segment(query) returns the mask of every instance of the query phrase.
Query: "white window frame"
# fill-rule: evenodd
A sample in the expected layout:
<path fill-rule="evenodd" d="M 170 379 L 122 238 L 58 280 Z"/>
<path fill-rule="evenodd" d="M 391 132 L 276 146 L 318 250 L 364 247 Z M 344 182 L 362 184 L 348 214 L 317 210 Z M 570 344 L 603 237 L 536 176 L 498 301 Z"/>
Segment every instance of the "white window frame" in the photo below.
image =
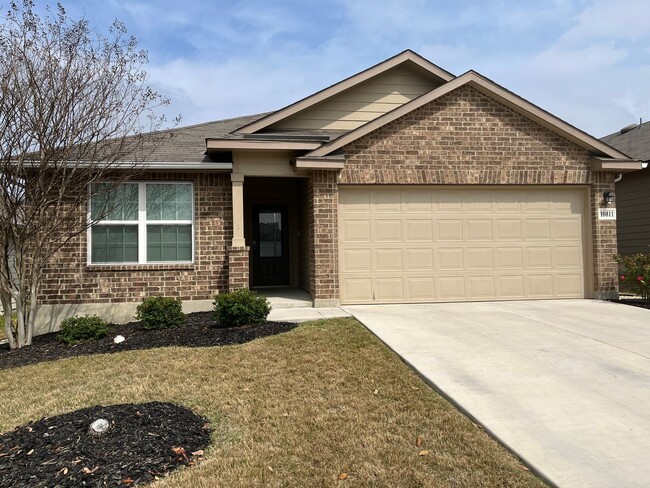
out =
<path fill-rule="evenodd" d="M 166 181 L 149 180 L 145 181 L 127 181 L 123 184 L 138 184 L 138 219 L 133 221 L 115 220 L 100 220 L 87 227 L 87 266 L 153 265 L 168 264 L 174 265 L 194 264 L 195 256 L 195 204 L 194 183 L 186 181 Z M 127 225 L 138 226 L 138 262 L 92 262 L 92 227 L 98 225 Z M 191 233 L 192 259 L 188 261 L 147 261 L 147 225 L 191 225 Z M 147 220 L 146 209 L 146 189 L 148 184 L 163 185 L 181 184 L 191 186 L 191 220 Z M 92 223 L 91 213 L 92 197 L 88 200 L 87 213 L 87 223 Z M 92 196 L 91 189 L 89 183 L 88 191 Z M 109 183 L 100 181 L 93 184 Z"/>

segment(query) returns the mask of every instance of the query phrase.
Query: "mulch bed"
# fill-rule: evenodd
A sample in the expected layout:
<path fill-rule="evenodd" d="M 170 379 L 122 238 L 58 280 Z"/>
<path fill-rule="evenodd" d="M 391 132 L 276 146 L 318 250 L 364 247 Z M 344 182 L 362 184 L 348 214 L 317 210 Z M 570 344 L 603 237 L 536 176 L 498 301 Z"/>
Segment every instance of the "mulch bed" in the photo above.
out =
<path fill-rule="evenodd" d="M 45 418 L 0 435 L 0 487 L 77 487 L 81 486 L 104 487 L 131 486 L 152 481 L 181 466 L 191 466 L 199 462 L 210 441 L 210 433 L 206 420 L 184 407 L 169 403 L 153 402 L 141 404 L 127 404 L 108 406 L 96 406 L 49 418 Z M 108 420 L 113 426 L 108 434 L 99 439 L 88 434 L 89 424 L 100 418 Z"/>
<path fill-rule="evenodd" d="M 621 304 L 634 306 L 642 308 L 650 309 L 650 303 L 649 303 L 642 299 L 632 298 L 621 298 L 616 300 L 609 300 L 612 302 Z"/>
<path fill-rule="evenodd" d="M 77 356 L 145 349 L 170 346 L 195 347 L 221 346 L 245 343 L 255 339 L 288 331 L 296 327 L 296 323 L 282 322 L 267 322 L 261 325 L 226 328 L 215 328 L 214 312 L 195 312 L 188 315 L 184 326 L 161 330 L 141 329 L 138 322 L 111 326 L 108 337 L 95 341 L 88 341 L 69 346 L 57 341 L 57 332 L 36 336 L 31 346 L 11 351 L 8 344 L 0 344 L 0 369 L 22 366 L 39 362 Z M 118 345 L 112 341 L 116 335 L 122 335 L 127 339 Z"/>

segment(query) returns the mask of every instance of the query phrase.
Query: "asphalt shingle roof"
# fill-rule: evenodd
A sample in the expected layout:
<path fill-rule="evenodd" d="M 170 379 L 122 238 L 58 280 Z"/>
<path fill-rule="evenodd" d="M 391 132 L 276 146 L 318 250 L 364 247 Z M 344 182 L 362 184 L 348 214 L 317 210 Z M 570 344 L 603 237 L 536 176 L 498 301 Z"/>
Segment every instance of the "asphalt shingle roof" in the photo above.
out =
<path fill-rule="evenodd" d="M 646 122 L 626 132 L 622 133 L 618 132 L 606 136 L 600 139 L 607 144 L 626 154 L 632 158 L 644 161 L 650 161 L 650 122 Z"/>
<path fill-rule="evenodd" d="M 156 141 L 151 153 L 147 154 L 146 158 L 147 162 L 196 162 L 211 161 L 209 157 L 204 154 L 206 150 L 205 138 L 228 138 L 230 132 L 263 117 L 266 113 L 252 115 L 210 122 L 189 126 L 176 128 L 152 134 Z"/>

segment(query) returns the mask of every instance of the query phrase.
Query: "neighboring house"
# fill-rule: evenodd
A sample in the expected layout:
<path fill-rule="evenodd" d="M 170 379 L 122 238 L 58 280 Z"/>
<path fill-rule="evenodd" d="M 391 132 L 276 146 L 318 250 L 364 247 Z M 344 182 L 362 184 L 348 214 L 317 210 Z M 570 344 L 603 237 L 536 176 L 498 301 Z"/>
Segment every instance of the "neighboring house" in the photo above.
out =
<path fill-rule="evenodd" d="M 41 331 L 73 313 L 100 313 L 114 320 L 128 320 L 141 299 L 155 294 L 182 298 L 187 310 L 210 309 L 213 295 L 241 287 L 289 286 L 309 292 L 316 307 L 344 304 L 608 297 L 617 293 L 615 221 L 598 219 L 604 192 L 613 191 L 615 174 L 640 168 L 640 163 L 561 120 L 475 72 L 456 77 L 409 50 L 275 112 L 171 130 L 153 156 L 141 181 L 123 185 L 115 213 L 69 245 L 49 269 L 42 293 Z"/>
<path fill-rule="evenodd" d="M 632 254 L 642 252 L 650 252 L 650 169 L 639 171 L 624 175 L 616 184 L 616 193 L 618 250 L 622 254 Z M 646 162 L 650 162 L 650 122 L 628 126 L 615 133 L 602 138 L 601 140 L 633 158 Z"/>

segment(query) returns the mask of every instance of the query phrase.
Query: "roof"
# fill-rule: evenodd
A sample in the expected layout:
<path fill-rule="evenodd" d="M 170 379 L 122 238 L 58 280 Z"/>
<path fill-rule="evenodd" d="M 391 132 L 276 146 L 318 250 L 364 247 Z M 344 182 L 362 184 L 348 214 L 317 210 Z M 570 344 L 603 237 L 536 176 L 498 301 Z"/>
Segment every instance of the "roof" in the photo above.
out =
<path fill-rule="evenodd" d="M 264 117 L 267 113 L 244 116 L 171 129 L 151 134 L 155 139 L 154 147 L 151 153 L 146 156 L 146 162 L 204 162 L 211 161 L 209 157 L 205 155 L 206 149 L 206 138 L 229 138 L 228 134 L 239 127 Z"/>
<path fill-rule="evenodd" d="M 626 131 L 622 130 L 606 136 L 601 139 L 604 142 L 633 158 L 645 161 L 650 161 L 650 122 L 645 122 L 629 130 L 629 125 Z"/>

